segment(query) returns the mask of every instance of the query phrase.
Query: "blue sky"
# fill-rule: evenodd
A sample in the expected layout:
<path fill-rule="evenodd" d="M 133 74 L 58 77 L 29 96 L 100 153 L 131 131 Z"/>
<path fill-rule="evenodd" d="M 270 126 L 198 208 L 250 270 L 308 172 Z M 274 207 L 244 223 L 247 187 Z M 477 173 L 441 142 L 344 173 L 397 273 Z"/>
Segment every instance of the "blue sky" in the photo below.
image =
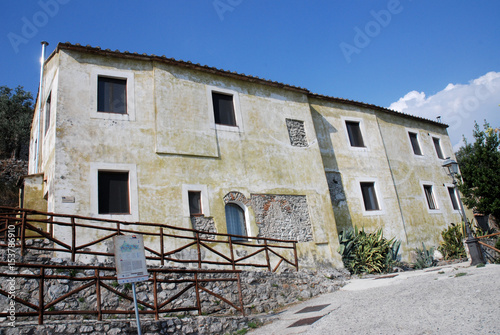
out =
<path fill-rule="evenodd" d="M 133 52 L 162 55 L 247 74 L 306 88 L 315 93 L 355 100 L 391 108 L 432 119 L 442 115 L 442 121 L 450 125 L 449 134 L 457 149 L 463 133 L 470 139 L 475 119 L 482 125 L 485 118 L 495 127 L 500 127 L 500 0 L 467 1 L 387 0 L 382 1 L 364 0 L 355 1 L 235 0 L 176 1 L 162 0 L 139 1 L 117 0 L 98 1 L 94 0 L 17 0 L 0 3 L 0 85 L 15 87 L 19 85 L 36 94 L 39 76 L 40 41 L 49 41 L 49 53 L 61 41 Z"/>

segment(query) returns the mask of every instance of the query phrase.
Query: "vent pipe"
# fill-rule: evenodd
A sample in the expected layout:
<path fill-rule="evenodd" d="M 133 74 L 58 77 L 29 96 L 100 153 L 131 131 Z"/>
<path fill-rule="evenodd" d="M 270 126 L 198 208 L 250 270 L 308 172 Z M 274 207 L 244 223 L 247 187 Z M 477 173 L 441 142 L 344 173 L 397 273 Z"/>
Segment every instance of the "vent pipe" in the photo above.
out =
<path fill-rule="evenodd" d="M 39 161 L 41 141 L 40 139 L 41 135 L 41 114 L 43 99 L 43 77 L 44 73 L 45 51 L 46 47 L 50 44 L 45 41 L 41 41 L 42 49 L 41 57 L 40 61 L 41 65 L 40 74 L 40 80 L 38 96 L 38 103 L 37 107 L 38 111 L 38 118 L 36 136 L 36 144 L 35 151 L 36 149 L 35 160 L 35 169 L 34 174 L 38 173 L 39 169 Z"/>

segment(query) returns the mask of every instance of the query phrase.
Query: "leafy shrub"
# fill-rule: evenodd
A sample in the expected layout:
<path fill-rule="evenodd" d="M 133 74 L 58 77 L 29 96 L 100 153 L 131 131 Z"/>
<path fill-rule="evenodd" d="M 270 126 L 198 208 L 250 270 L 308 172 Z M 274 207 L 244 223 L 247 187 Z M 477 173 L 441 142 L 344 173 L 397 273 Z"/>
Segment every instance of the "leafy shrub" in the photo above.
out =
<path fill-rule="evenodd" d="M 382 228 L 372 233 L 365 233 L 364 228 L 359 232 L 356 227 L 354 230 L 343 231 L 339 235 L 339 243 L 340 241 L 339 253 L 341 254 L 344 265 L 352 274 L 367 273 L 379 273 L 391 271 L 393 266 L 396 261 L 400 245 L 400 242 L 393 238 L 389 240 L 383 237 Z"/>
<path fill-rule="evenodd" d="M 414 248 L 417 255 L 416 260 L 414 265 L 415 269 L 421 269 L 431 267 L 435 265 L 436 263 L 433 256 L 434 251 L 434 247 L 432 247 L 428 249 L 425 247 L 424 243 L 422 243 L 422 249 L 418 248 Z"/>
<path fill-rule="evenodd" d="M 462 258 L 466 257 L 466 253 L 464 248 L 463 241 L 465 234 L 465 225 L 463 222 L 459 225 L 455 225 L 454 223 L 451 223 L 451 226 L 442 231 L 441 234 L 443 240 L 438 248 L 438 249 L 443 255 L 445 259 L 455 259 Z"/>

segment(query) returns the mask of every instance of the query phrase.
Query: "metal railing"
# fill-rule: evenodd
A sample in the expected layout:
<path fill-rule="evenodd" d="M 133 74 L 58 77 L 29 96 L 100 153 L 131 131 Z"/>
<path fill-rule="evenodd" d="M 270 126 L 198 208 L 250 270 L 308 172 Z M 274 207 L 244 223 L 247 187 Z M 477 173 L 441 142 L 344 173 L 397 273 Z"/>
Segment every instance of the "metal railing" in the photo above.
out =
<path fill-rule="evenodd" d="M 24 312 L 17 306 L 15 317 L 38 317 L 38 324 L 42 325 L 46 316 L 75 315 L 92 315 L 102 322 L 103 315 L 134 314 L 134 309 L 110 309 L 105 307 L 109 304 L 110 299 L 103 299 L 103 291 L 108 291 L 111 295 L 115 295 L 122 299 L 133 301 L 133 296 L 116 289 L 115 267 L 83 266 L 49 265 L 16 263 L 17 273 L 0 272 L 0 277 L 19 278 L 38 281 L 37 303 L 31 302 L 27 299 L 23 299 L 11 292 L 0 289 L 0 294 L 10 298 L 24 307 Z M 240 276 L 241 270 L 163 269 L 148 269 L 152 277 L 146 282 L 142 282 L 143 290 L 149 294 L 153 293 L 153 303 L 141 300 L 137 300 L 142 308 L 138 313 L 144 315 L 154 315 L 155 320 L 159 319 L 160 314 L 197 311 L 199 315 L 203 314 L 200 293 L 204 292 L 220 300 L 245 315 L 243 304 Z M 89 288 L 95 296 L 95 306 L 87 306 L 77 309 L 66 308 L 57 310 L 57 305 L 68 301 Z M 238 291 L 238 302 L 233 302 L 205 286 L 214 281 L 236 282 Z M 46 292 L 51 281 L 59 281 L 66 280 L 72 283 L 80 282 L 81 284 L 70 291 L 57 297 L 52 297 L 52 301 L 48 302 L 50 298 Z M 171 297 L 160 299 L 158 287 L 163 283 L 174 283 L 178 285 L 185 285 Z M 173 307 L 176 300 L 187 294 L 194 289 L 195 306 Z M 74 276 L 56 272 L 73 272 L 93 270 L 93 275 Z M 225 278 L 203 278 L 204 275 L 221 275 Z M 9 311 L 0 313 L 0 317 L 9 317 Z M 21 273 L 24 268 L 36 273 Z M 0 262 L 0 266 L 9 266 L 8 262 Z M 169 278 L 170 274 L 174 278 Z M 79 299 L 84 299 L 80 295 Z"/>
<path fill-rule="evenodd" d="M 123 234 L 139 234 L 149 238 L 146 248 L 146 259 L 162 265 L 169 262 L 185 265 L 195 265 L 191 269 L 167 268 L 147 268 L 151 275 L 148 281 L 144 282 L 147 287 L 146 292 L 153 295 L 153 303 L 141 300 L 137 301 L 143 308 L 139 314 L 153 314 L 157 321 L 160 314 L 193 311 L 203 314 L 200 293 L 204 292 L 216 298 L 245 315 L 240 276 L 241 271 L 236 267 L 248 267 L 263 268 L 275 272 L 285 262 L 298 270 L 297 241 L 214 233 L 156 223 L 130 222 L 44 212 L 27 209 L 0 206 L 0 248 L 4 248 L 4 256 L 9 262 L 0 262 L 0 266 L 10 271 L 0 271 L 0 277 L 22 278 L 26 281 L 33 280 L 37 281 L 38 297 L 36 302 L 31 299 L 23 299 L 0 288 L 0 293 L 22 305 L 25 310 L 16 312 L 16 317 L 38 317 L 38 323 L 42 325 L 45 317 L 56 315 L 95 315 L 99 321 L 107 314 L 134 314 L 134 309 L 109 309 L 102 296 L 103 289 L 126 300 L 133 301 L 133 297 L 116 289 L 116 274 L 115 267 L 75 265 L 49 265 L 12 262 L 10 255 L 11 249 L 18 249 L 23 257 L 28 251 L 66 253 L 74 263 L 80 255 L 114 257 L 113 253 L 106 251 L 105 244 L 115 236 Z M 57 305 L 77 296 L 83 291 L 91 288 L 96 297 L 95 306 L 91 308 L 73 309 L 61 309 Z M 235 282 L 238 288 L 229 290 L 238 294 L 238 302 L 234 302 L 209 288 L 212 282 Z M 72 284 L 72 290 L 48 302 L 47 288 L 54 281 L 67 280 Z M 185 285 L 179 291 L 162 301 L 158 294 L 158 287 L 163 283 Z M 192 289 L 196 297 L 194 306 L 175 307 L 175 302 L 186 294 L 192 293 Z M 64 241 L 53 232 L 64 229 L 70 232 L 72 242 Z M 55 271 L 74 272 L 85 270 L 86 275 L 80 276 L 53 273 Z M 51 242 L 47 245 L 29 242 L 33 238 L 44 239 Z M 195 258 L 186 258 L 182 253 L 186 250 L 194 251 Z M 28 274 L 21 268 L 35 269 Z M 0 313 L 0 317 L 8 317 L 9 312 Z M 216 269 L 202 269 L 202 266 L 212 266 Z M 94 271 L 92 276 L 88 274 L 88 270 Z M 79 286 L 74 282 L 82 282 Z"/>
<path fill-rule="evenodd" d="M 500 235 L 500 232 L 496 233 L 495 233 L 487 235 L 482 236 L 478 236 L 477 239 L 479 239 L 478 243 L 484 247 L 486 247 L 491 249 L 499 253 L 500 253 L 500 250 L 492 246 L 487 244 L 487 243 L 480 241 L 480 239 L 493 237 L 496 236 Z"/>
<path fill-rule="evenodd" d="M 86 255 L 110 257 L 114 257 L 113 253 L 104 251 L 103 243 L 117 235 L 126 234 L 142 234 L 145 240 L 150 238 L 145 248 L 147 253 L 146 260 L 159 261 L 162 266 L 166 261 L 183 264 L 195 264 L 197 268 L 201 269 L 202 265 L 224 267 L 228 267 L 234 270 L 238 267 L 246 267 L 265 268 L 269 271 L 275 272 L 284 262 L 298 270 L 297 241 L 260 237 L 243 236 L 208 232 L 156 223 L 128 222 L 87 217 L 43 212 L 33 210 L 0 206 L 0 239 L 2 235 L 5 243 L 0 243 L 0 247 L 6 247 L 9 229 L 15 232 L 16 243 L 19 247 L 23 256 L 27 249 L 57 252 L 70 254 L 71 261 L 75 262 L 78 255 Z M 33 237 L 45 238 L 53 243 L 53 247 L 43 247 L 31 246 L 26 244 L 27 239 Z M 59 238 L 53 233 L 55 229 L 70 229 L 71 242 L 67 243 Z M 190 248 L 196 258 L 187 259 L 180 253 Z M 41 230 L 39 226 L 45 224 L 49 227 L 46 231 Z M 101 236 L 89 241 L 88 236 Z M 79 243 L 78 239 L 88 239 L 84 243 Z M 174 249 L 168 249 L 172 246 L 178 246 Z"/>

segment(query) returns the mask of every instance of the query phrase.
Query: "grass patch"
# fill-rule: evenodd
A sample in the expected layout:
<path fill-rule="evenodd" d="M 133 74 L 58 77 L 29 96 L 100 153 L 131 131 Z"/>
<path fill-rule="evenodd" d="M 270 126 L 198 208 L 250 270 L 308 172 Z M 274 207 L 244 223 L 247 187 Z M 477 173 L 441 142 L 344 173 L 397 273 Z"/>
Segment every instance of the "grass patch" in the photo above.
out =
<path fill-rule="evenodd" d="M 467 273 L 461 272 L 459 273 L 458 273 L 454 276 L 457 277 L 461 277 L 467 275 Z"/>
<path fill-rule="evenodd" d="M 256 322 L 252 321 L 248 323 L 248 327 L 254 329 L 258 328 L 259 326 L 260 325 Z"/>

